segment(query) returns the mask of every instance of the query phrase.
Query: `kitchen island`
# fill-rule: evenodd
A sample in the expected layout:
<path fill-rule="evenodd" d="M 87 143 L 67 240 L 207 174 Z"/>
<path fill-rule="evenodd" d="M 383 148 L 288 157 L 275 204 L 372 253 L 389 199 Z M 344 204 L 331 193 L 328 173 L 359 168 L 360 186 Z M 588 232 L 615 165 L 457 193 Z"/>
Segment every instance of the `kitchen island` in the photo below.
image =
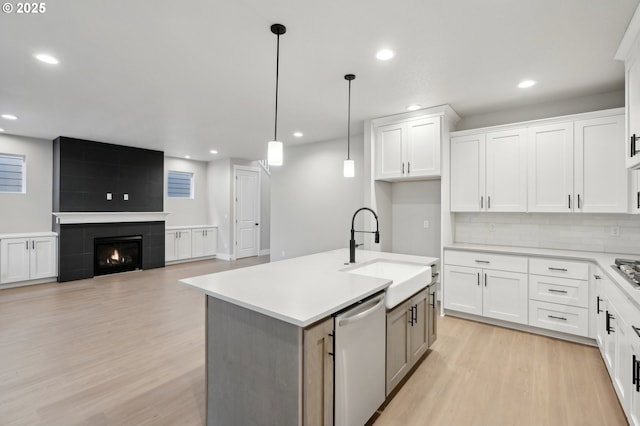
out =
<path fill-rule="evenodd" d="M 185 279 L 181 283 L 195 287 L 206 294 L 206 361 L 207 425 L 302 425 L 308 423 L 309 410 L 314 410 L 304 398 L 312 394 L 325 408 L 333 403 L 332 399 L 304 389 L 309 386 L 305 361 L 305 332 L 327 321 L 332 315 L 368 297 L 386 289 L 393 282 L 389 279 L 366 276 L 343 272 L 349 265 L 347 248 L 250 267 Z M 439 259 L 398 254 L 357 250 L 358 265 L 379 259 L 435 265 Z M 327 368 L 320 363 L 318 377 L 328 377 Z M 327 352 L 332 348 L 329 335 L 324 337 L 323 343 Z"/>

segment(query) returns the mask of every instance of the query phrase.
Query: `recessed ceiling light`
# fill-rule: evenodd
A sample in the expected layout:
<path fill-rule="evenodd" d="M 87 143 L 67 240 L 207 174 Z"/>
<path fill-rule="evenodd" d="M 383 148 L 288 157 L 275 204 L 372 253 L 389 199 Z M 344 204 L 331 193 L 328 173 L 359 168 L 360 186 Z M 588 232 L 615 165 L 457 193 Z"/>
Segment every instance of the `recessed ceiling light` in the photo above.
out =
<path fill-rule="evenodd" d="M 422 108 L 422 106 L 417 104 L 413 104 L 406 107 L 408 108 L 405 108 L 409 111 L 413 111 L 418 110 Z"/>
<path fill-rule="evenodd" d="M 185 158 L 186 159 L 190 159 L 191 157 L 189 155 L 185 155 L 184 159 Z"/>
<path fill-rule="evenodd" d="M 303 136 L 303 133 L 298 131 L 296 132 L 295 133 L 294 131 L 293 136 L 299 138 Z"/>
<path fill-rule="evenodd" d="M 528 88 L 533 86 L 537 83 L 535 81 L 531 80 L 525 80 L 521 82 L 518 85 L 519 88 Z"/>
<path fill-rule="evenodd" d="M 17 120 L 17 116 L 10 114 L 2 114 L 1 117 L 5 119 L 12 120 Z"/>
<path fill-rule="evenodd" d="M 210 150 L 210 152 L 209 150 L 210 154 L 218 154 L 218 151 L 216 150 Z"/>
<path fill-rule="evenodd" d="M 50 55 L 46 54 L 35 54 L 34 57 L 40 61 L 49 64 L 55 65 L 59 64 L 59 60 L 56 58 Z"/>
<path fill-rule="evenodd" d="M 387 49 L 383 49 L 379 51 L 378 51 L 376 55 L 377 59 L 385 61 L 390 59 L 394 57 L 395 53 L 391 50 Z"/>

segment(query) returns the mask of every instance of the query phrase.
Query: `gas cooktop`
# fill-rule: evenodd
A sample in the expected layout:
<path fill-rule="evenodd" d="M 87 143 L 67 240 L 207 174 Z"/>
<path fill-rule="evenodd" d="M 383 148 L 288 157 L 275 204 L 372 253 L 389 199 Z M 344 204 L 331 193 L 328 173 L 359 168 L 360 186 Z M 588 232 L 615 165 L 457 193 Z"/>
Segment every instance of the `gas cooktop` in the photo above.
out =
<path fill-rule="evenodd" d="M 640 288 L 640 260 L 624 259 L 617 258 L 615 261 L 615 265 L 610 266 L 617 271 L 630 283 L 636 288 Z"/>

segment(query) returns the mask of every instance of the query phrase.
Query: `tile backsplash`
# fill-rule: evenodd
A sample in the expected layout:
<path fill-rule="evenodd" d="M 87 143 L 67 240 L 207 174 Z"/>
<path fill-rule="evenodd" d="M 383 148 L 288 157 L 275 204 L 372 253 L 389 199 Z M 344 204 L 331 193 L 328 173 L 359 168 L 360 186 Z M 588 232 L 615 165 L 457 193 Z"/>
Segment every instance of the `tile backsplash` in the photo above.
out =
<path fill-rule="evenodd" d="M 640 216 L 625 214 L 594 214 L 578 213 L 556 214 L 534 213 L 455 213 L 455 242 L 462 243 L 574 250 L 616 253 L 640 254 Z"/>

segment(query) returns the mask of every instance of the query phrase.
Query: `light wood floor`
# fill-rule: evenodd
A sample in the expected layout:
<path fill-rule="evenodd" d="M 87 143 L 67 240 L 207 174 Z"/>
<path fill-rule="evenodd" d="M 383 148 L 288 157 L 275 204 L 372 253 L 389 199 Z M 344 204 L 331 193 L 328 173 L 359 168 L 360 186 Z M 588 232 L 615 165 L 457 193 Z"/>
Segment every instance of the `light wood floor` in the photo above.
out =
<path fill-rule="evenodd" d="M 28 287 L 0 290 L 0 426 L 28 425 L 100 426 L 109 425 L 202 425 L 204 421 L 204 295 L 176 283 L 180 278 L 214 272 L 269 261 L 263 257 L 230 262 L 212 261 L 188 263 L 150 271 L 134 272 L 60 284 L 54 283 Z M 627 424 L 597 349 L 449 317 L 440 318 L 439 337 L 432 351 L 377 419 L 376 426 L 406 425 L 622 425 Z"/>

